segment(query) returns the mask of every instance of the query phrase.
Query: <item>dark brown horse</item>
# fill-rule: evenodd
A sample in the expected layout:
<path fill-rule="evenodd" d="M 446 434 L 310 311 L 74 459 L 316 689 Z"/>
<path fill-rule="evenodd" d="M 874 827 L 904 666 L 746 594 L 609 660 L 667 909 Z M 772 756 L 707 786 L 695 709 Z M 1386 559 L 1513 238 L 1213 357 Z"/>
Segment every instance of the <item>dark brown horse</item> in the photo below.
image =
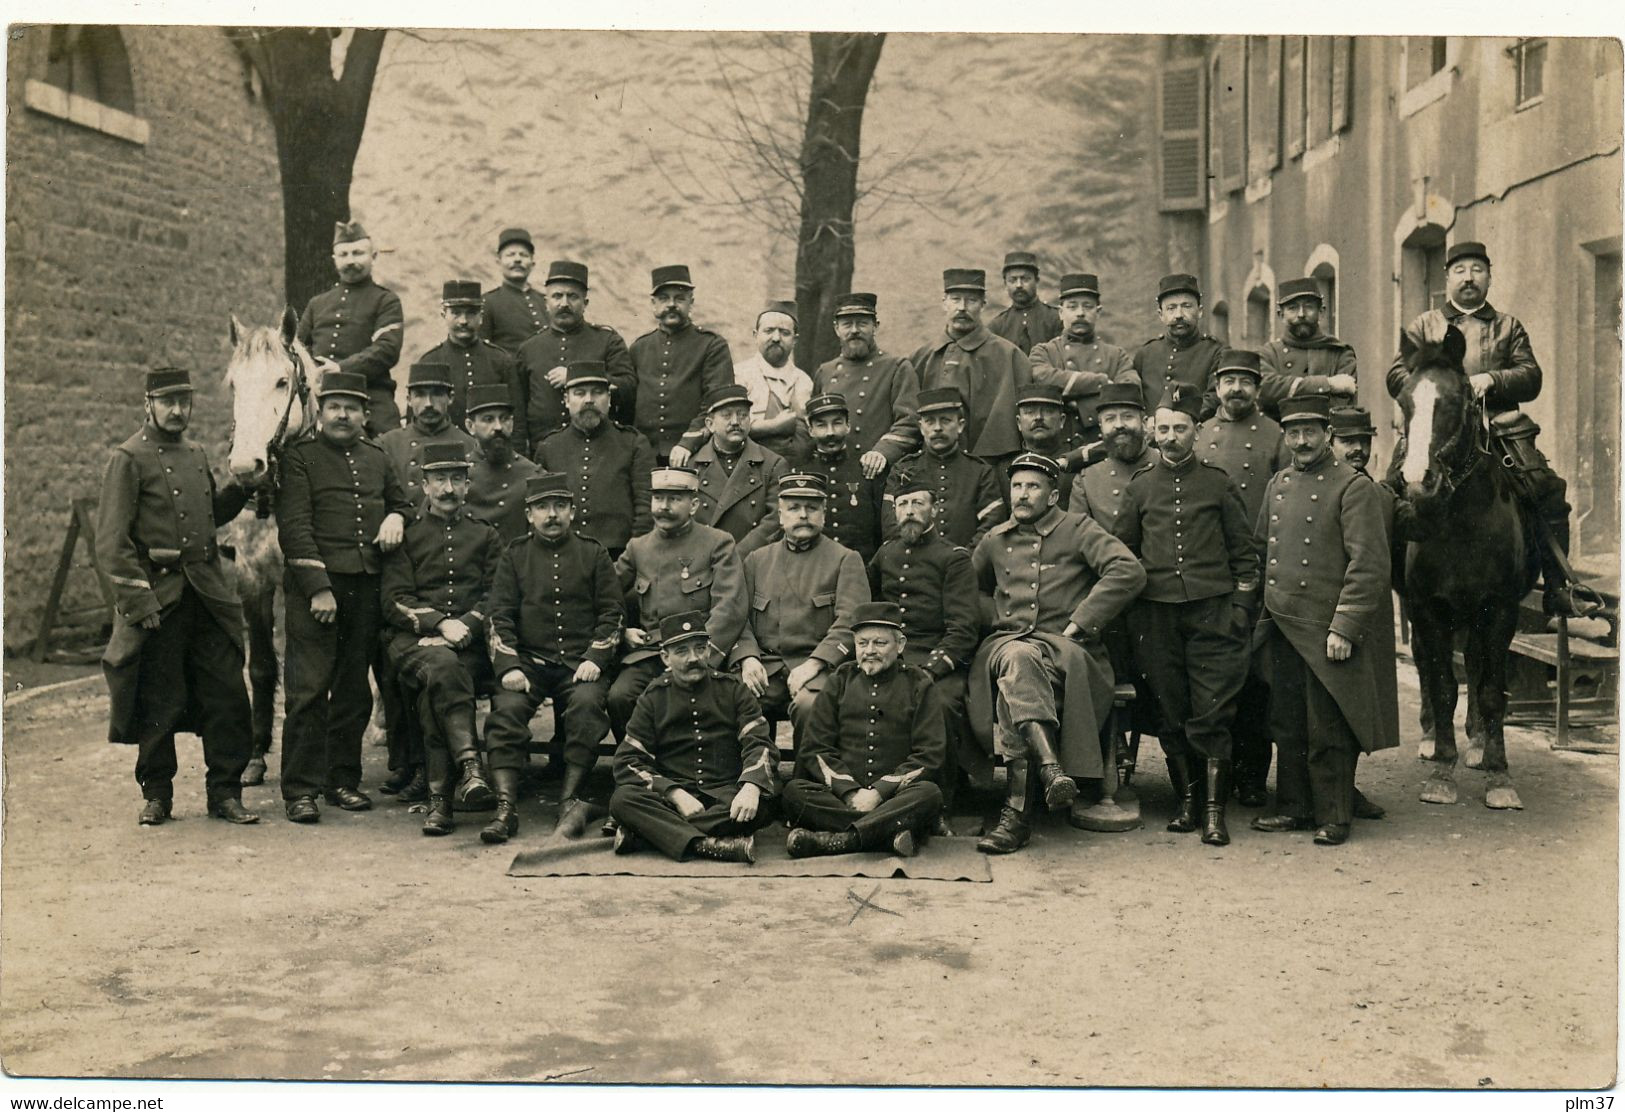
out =
<path fill-rule="evenodd" d="M 1405 417 L 1406 456 L 1401 469 L 1406 497 L 1417 513 L 1407 552 L 1404 588 L 1413 626 L 1415 662 L 1425 703 L 1433 708 L 1435 769 L 1421 790 L 1422 802 L 1456 803 L 1454 713 L 1459 694 L 1453 658 L 1458 633 L 1462 634 L 1468 691 L 1468 766 L 1487 771 L 1486 806 L 1518 810 L 1522 805 L 1508 773 L 1503 728 L 1506 699 L 1507 658 L 1521 600 L 1533 586 L 1538 570 L 1532 519 L 1521 504 L 1509 478 L 1491 450 L 1482 401 L 1475 398 L 1462 365 L 1465 346 L 1461 333 L 1451 326 L 1442 343 L 1421 345 L 1409 358 L 1410 377 L 1397 399 Z"/>

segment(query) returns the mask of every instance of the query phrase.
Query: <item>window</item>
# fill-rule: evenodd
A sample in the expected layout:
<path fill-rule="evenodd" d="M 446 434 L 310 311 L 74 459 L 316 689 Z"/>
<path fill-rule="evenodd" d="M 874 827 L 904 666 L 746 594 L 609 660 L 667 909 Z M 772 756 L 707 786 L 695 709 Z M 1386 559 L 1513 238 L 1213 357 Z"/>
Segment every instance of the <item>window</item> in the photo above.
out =
<path fill-rule="evenodd" d="M 1433 75 L 1443 70 L 1448 63 L 1448 41 L 1446 37 L 1407 37 L 1405 41 L 1406 57 L 1405 73 L 1407 90 L 1416 87 Z"/>
<path fill-rule="evenodd" d="M 1330 83 L 1333 39 L 1329 36 L 1315 36 L 1308 39 L 1306 78 L 1307 144 L 1313 146 L 1327 139 L 1332 134 L 1331 119 Z"/>
<path fill-rule="evenodd" d="M 1402 90 L 1397 106 L 1399 118 L 1406 118 L 1444 97 L 1449 93 L 1458 73 L 1458 60 L 1462 39 L 1455 37 L 1408 37 L 1400 41 L 1401 85 Z"/>
<path fill-rule="evenodd" d="M 1445 231 L 1441 225 L 1429 223 L 1418 227 L 1407 236 L 1402 245 L 1401 306 L 1404 325 L 1425 311 L 1442 307 L 1445 303 L 1444 282 L 1444 263 Z"/>
<path fill-rule="evenodd" d="M 1247 59 L 1248 75 L 1246 91 L 1248 152 L 1246 173 L 1249 180 L 1257 180 L 1265 177 L 1279 165 L 1280 135 L 1280 62 L 1281 36 L 1250 36 L 1247 40 Z"/>
<path fill-rule="evenodd" d="M 1223 344 L 1230 347 L 1230 310 L 1227 300 L 1218 300 L 1211 311 L 1211 334 Z"/>
<path fill-rule="evenodd" d="M 1246 175 L 1245 58 L 1245 38 L 1241 36 L 1225 36 L 1220 39 L 1215 69 L 1216 78 L 1210 94 L 1215 106 L 1214 120 L 1217 126 L 1213 133 L 1216 137 L 1212 164 L 1218 176 L 1220 189 L 1226 193 L 1244 187 Z"/>
<path fill-rule="evenodd" d="M 135 109 L 133 85 L 128 57 L 119 31 L 113 26 L 59 26 L 50 29 L 45 82 L 73 96 L 81 97 L 133 114 Z"/>
<path fill-rule="evenodd" d="M 1272 295 L 1269 287 L 1261 284 L 1252 288 L 1247 297 L 1244 341 L 1253 347 L 1261 347 L 1270 341 L 1273 314 Z"/>
<path fill-rule="evenodd" d="M 1539 102 L 1543 93 L 1543 78 L 1547 47 L 1547 40 L 1543 38 L 1527 38 L 1518 40 L 1508 51 L 1514 61 L 1515 75 L 1515 108 L 1524 108 Z"/>
<path fill-rule="evenodd" d="M 1285 38 L 1283 64 L 1283 120 L 1285 153 L 1289 157 L 1295 157 L 1304 153 L 1306 132 L 1305 71 L 1307 41 L 1302 35 Z"/>
<path fill-rule="evenodd" d="M 1323 332 L 1336 335 L 1336 319 L 1337 297 L 1336 271 L 1330 263 L 1320 263 L 1313 271 L 1310 276 L 1316 279 L 1319 284 L 1324 304 L 1321 317 L 1321 325 Z"/>

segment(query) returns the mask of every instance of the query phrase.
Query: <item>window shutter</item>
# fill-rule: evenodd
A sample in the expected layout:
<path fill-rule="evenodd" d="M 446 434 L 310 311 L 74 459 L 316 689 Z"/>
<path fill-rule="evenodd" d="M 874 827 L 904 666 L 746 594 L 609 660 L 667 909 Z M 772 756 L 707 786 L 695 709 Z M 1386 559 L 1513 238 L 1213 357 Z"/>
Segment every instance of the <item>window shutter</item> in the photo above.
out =
<path fill-rule="evenodd" d="M 1351 122 L 1351 113 L 1354 39 L 1350 36 L 1335 36 L 1332 43 L 1331 74 L 1331 129 L 1334 134 L 1347 129 Z"/>
<path fill-rule="evenodd" d="M 1158 85 L 1160 133 L 1159 158 L 1160 180 L 1160 207 L 1163 212 L 1205 209 L 1207 168 L 1203 140 L 1206 108 L 1203 93 L 1204 59 L 1197 58 L 1165 62 Z"/>
<path fill-rule="evenodd" d="M 1284 45 L 1283 77 L 1285 151 L 1286 157 L 1297 157 L 1304 152 L 1306 121 L 1305 115 L 1304 82 L 1306 41 L 1301 35 L 1286 38 Z"/>
<path fill-rule="evenodd" d="M 1221 152 L 1223 163 L 1220 169 L 1220 187 L 1227 192 L 1241 189 L 1245 182 L 1246 152 L 1246 122 L 1244 114 L 1245 70 L 1245 38 L 1240 36 L 1224 36 L 1221 42 L 1221 68 L 1225 84 L 1223 89 L 1213 91 L 1213 95 L 1219 98 L 1223 138 Z"/>

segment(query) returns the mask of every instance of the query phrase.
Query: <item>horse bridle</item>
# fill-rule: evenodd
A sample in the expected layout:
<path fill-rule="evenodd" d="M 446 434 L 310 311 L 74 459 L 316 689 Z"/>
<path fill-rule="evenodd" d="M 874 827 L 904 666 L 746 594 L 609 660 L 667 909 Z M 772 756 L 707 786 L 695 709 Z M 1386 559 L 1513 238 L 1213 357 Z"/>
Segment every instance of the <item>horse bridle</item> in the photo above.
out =
<path fill-rule="evenodd" d="M 1440 462 L 1440 477 L 1430 497 L 1448 500 L 1479 463 L 1481 457 L 1490 457 L 1488 417 L 1482 398 L 1473 395 L 1467 403 L 1471 411 L 1466 420 L 1462 421 L 1455 433 L 1431 455 Z M 1472 437 L 1464 451 L 1462 446 L 1467 437 Z"/>
<path fill-rule="evenodd" d="M 290 344 L 284 342 L 283 347 L 290 364 L 288 397 L 283 413 L 265 451 L 267 474 L 256 492 L 256 516 L 263 519 L 270 516 L 277 484 L 280 458 L 295 402 L 303 408 L 309 404 L 310 386 L 305 374 L 303 362 Z"/>

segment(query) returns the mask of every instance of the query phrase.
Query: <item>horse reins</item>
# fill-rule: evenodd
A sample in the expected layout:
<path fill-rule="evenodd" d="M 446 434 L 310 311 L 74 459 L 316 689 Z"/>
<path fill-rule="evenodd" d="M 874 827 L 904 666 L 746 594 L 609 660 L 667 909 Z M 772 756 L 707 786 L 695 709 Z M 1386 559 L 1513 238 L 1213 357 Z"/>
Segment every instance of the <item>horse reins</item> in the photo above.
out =
<path fill-rule="evenodd" d="M 291 413 L 296 401 L 303 407 L 308 404 L 309 386 L 302 363 L 292 348 L 284 343 L 284 349 L 291 366 L 287 403 L 273 436 L 266 446 L 266 476 L 256 492 L 256 517 L 263 519 L 270 516 L 278 477 L 279 463 L 283 443 L 291 418 Z"/>

